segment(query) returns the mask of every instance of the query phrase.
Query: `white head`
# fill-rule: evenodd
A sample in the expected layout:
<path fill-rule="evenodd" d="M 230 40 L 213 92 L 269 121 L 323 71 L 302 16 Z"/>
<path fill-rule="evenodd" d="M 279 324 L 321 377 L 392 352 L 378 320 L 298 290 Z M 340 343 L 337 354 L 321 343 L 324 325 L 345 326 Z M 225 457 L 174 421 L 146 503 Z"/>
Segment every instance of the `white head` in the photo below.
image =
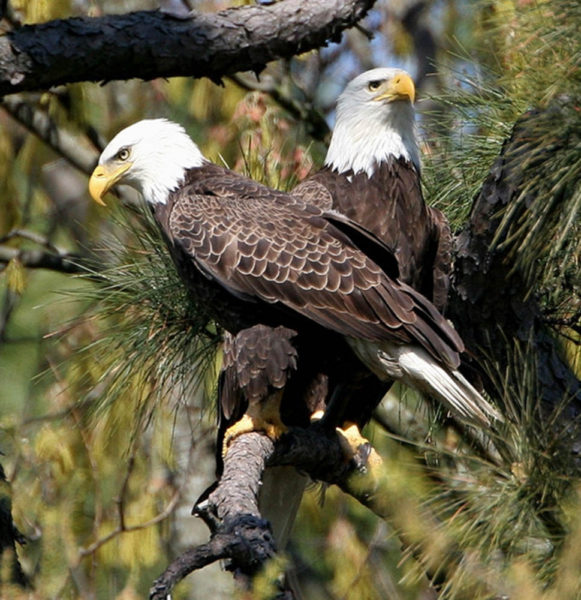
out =
<path fill-rule="evenodd" d="M 415 97 L 415 87 L 409 74 L 403 70 L 391 68 L 378 68 L 365 72 L 351 81 L 338 99 L 336 123 L 324 165 L 341 172 L 352 170 L 356 173 L 364 171 L 371 177 L 376 164 L 386 160 L 388 156 L 401 157 L 411 161 L 419 171 L 420 163 L 415 124 L 415 115 L 413 104 Z"/>
<path fill-rule="evenodd" d="M 164 119 L 153 119 L 140 121 L 120 131 L 109 143 L 100 156 L 98 165 L 91 176 L 89 183 L 89 189 L 92 197 L 98 202 L 103 204 L 102 198 L 110 188 L 117 184 L 127 184 L 139 191 L 147 202 L 152 204 L 165 203 L 170 192 L 178 187 L 183 180 L 187 169 L 201 166 L 205 160 L 198 147 L 187 134 L 182 126 Z"/>

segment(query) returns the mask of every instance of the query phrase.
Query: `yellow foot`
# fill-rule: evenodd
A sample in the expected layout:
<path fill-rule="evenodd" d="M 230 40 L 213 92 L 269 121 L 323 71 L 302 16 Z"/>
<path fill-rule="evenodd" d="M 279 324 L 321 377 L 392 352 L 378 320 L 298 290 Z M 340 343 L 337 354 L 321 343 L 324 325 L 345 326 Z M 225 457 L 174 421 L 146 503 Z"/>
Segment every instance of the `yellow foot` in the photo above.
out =
<path fill-rule="evenodd" d="M 348 460 L 354 460 L 360 469 L 367 469 L 373 473 L 379 474 L 383 462 L 380 456 L 376 451 L 368 440 L 362 436 L 357 424 L 350 422 L 345 422 L 342 428 L 335 428 L 339 436 L 339 441 Z"/>
<path fill-rule="evenodd" d="M 284 433 L 288 430 L 278 415 L 253 415 L 246 412 L 242 418 L 225 431 L 222 453 L 225 457 L 228 448 L 235 438 L 243 434 L 253 432 L 262 431 L 271 439 L 275 441 Z"/>
<path fill-rule="evenodd" d="M 324 415 L 324 410 L 316 410 L 311 414 L 310 418 L 310 422 L 312 423 L 318 421 L 322 419 Z"/>

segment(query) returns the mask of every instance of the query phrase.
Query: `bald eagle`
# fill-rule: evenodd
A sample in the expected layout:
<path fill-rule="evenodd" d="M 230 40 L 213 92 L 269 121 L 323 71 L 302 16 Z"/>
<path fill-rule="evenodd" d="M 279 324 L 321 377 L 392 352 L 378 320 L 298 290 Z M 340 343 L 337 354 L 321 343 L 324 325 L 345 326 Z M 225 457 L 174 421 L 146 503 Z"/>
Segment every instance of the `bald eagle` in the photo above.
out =
<path fill-rule="evenodd" d="M 393 68 L 376 68 L 363 73 L 352 80 L 338 98 L 336 120 L 323 168 L 293 189 L 292 194 L 324 209 L 336 209 L 374 233 L 396 253 L 400 271 L 400 280 L 408 284 L 431 300 L 440 311 L 445 308 L 448 290 L 452 236 L 446 217 L 438 210 L 425 204 L 421 190 L 420 173 L 421 169 L 414 110 L 415 86 L 408 72 Z"/>
<path fill-rule="evenodd" d="M 426 206 L 422 194 L 420 178 L 420 161 L 414 113 L 415 87 L 409 74 L 403 70 L 391 68 L 378 68 L 363 73 L 351 81 L 338 99 L 335 126 L 323 168 L 293 189 L 291 193 L 305 202 L 327 210 L 337 210 L 376 234 L 383 242 L 394 250 L 398 263 L 400 280 L 410 285 L 432 301 L 440 311 L 446 307 L 452 238 L 450 228 L 444 215 L 436 209 Z M 338 391 L 331 380 L 331 393 L 336 400 L 341 393 L 343 407 L 337 416 L 338 424 L 345 419 L 363 426 L 388 389 L 372 375 L 367 374 L 364 367 L 351 362 L 351 380 Z M 324 404 L 323 399 L 313 397 L 313 388 L 323 393 L 318 377 L 309 386 L 308 375 L 302 369 L 292 375 L 295 380 L 282 406 L 290 402 L 295 412 L 302 389 L 308 407 Z M 241 388 L 237 404 L 231 401 L 221 404 L 226 423 L 236 420 L 243 413 L 248 401 Z M 263 365 L 275 373 L 279 367 L 275 362 L 279 355 L 271 352 L 269 361 Z M 244 340 L 240 338 L 235 345 L 238 357 L 244 357 Z M 267 338 L 276 336 L 276 332 L 263 330 L 261 336 L 265 346 Z M 268 377 L 256 367 L 253 373 L 263 381 Z M 250 385 L 247 373 L 240 381 L 241 386 Z M 230 369 L 234 370 L 234 363 L 226 361 Z M 236 383 L 233 371 L 229 382 Z M 253 348 L 249 348 L 249 356 L 255 355 Z"/>
<path fill-rule="evenodd" d="M 166 237 L 170 252 L 181 275 L 199 305 L 231 334 L 260 323 L 272 326 L 283 325 L 296 331 L 315 355 L 333 360 L 346 343 L 380 380 L 398 379 L 436 398 L 464 419 L 486 425 L 499 414 L 458 372 L 463 342 L 430 301 L 408 285 L 396 279 L 399 270 L 393 252 L 371 234 L 342 215 L 311 206 L 290 195 L 270 189 L 206 160 L 181 126 L 162 119 L 140 121 L 117 134 L 103 152 L 88 184 L 93 198 L 99 202 L 112 186 L 126 182 L 142 193 Z"/>

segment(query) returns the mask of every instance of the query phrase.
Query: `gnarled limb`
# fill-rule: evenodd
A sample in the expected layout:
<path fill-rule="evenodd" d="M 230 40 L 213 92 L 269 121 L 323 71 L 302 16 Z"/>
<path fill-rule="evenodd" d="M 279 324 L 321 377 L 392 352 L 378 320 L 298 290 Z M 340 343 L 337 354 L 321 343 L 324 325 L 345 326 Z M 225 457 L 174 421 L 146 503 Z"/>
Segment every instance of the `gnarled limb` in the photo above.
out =
<path fill-rule="evenodd" d="M 208 525 L 212 533 L 210 541 L 177 557 L 154 583 L 150 591 L 150 600 L 161 600 L 167 598 L 173 587 L 190 573 L 218 560 L 227 559 L 231 561 L 230 568 L 234 571 L 242 585 L 249 587 L 251 577 L 257 573 L 267 560 L 275 556 L 276 548 L 268 522 L 262 519 L 258 506 L 258 498 L 263 472 L 266 466 L 293 465 L 305 470 L 315 478 L 329 477 L 337 481 L 346 481 L 356 467 L 355 462 L 347 463 L 339 441 L 335 436 L 325 436 L 317 426 L 309 429 L 292 429 L 275 443 L 262 432 L 246 433 L 234 439 L 225 457 L 223 474 L 215 489 L 194 510 Z"/>
<path fill-rule="evenodd" d="M 578 121 L 578 110 L 573 100 L 564 98 L 546 109 L 530 111 L 516 123 L 511 136 L 505 143 L 473 203 L 469 221 L 457 241 L 453 286 L 449 314 L 469 348 L 482 359 L 503 369 L 508 367 L 507 340 L 512 348 L 518 344 L 531 350 L 536 360 L 536 381 L 542 408 L 548 413 L 570 400 L 563 415 L 568 422 L 581 414 L 581 384 L 561 356 L 558 343 L 548 327 L 536 296 L 540 279 L 538 255 L 526 256 L 526 264 L 518 263 L 519 253 L 525 245 L 525 235 L 532 235 L 526 223 L 539 217 L 530 209 L 542 201 L 546 212 L 542 229 L 533 236 L 551 243 L 550 228 L 557 229 L 559 216 L 565 209 L 579 181 L 563 181 L 554 186 L 551 197 L 539 195 L 539 187 L 534 184 L 535 177 L 548 179 L 557 164 L 573 154 L 578 143 L 574 123 Z M 550 131 L 561 131 L 566 121 L 571 121 L 571 134 L 558 137 L 550 135 Z M 496 397 L 498 390 L 491 386 L 488 391 Z M 508 382 L 509 387 L 518 382 Z"/>
<path fill-rule="evenodd" d="M 288 57 L 320 47 L 331 41 L 337 40 L 341 32 L 363 18 L 375 0 L 287 0 L 269 6 L 251 5 L 229 9 L 213 14 L 193 13 L 190 18 L 183 20 L 155 11 L 142 11 L 121 15 L 96 18 L 74 18 L 21 27 L 0 37 L 0 96 L 26 90 L 44 90 L 56 85 L 82 81 L 105 81 L 135 78 L 148 79 L 177 76 L 208 77 L 218 82 L 222 76 L 246 70 L 261 71 L 269 61 Z"/>
<path fill-rule="evenodd" d="M 194 510 L 209 526 L 212 532 L 210 541 L 179 556 L 154 583 L 150 591 L 150 600 L 166 600 L 175 585 L 192 572 L 218 560 L 227 559 L 238 580 L 247 588 L 251 586 L 251 579 L 267 561 L 275 556 L 276 550 L 268 523 L 260 517 L 257 500 L 263 472 L 266 466 L 292 465 L 307 473 L 314 479 L 336 485 L 396 528 L 406 548 L 424 567 L 433 585 L 437 587 L 453 571 L 462 570 L 472 577 L 471 589 L 486 590 L 502 585 L 500 581 L 491 579 L 482 565 L 475 565 L 475 557 L 467 558 L 446 533 L 441 522 L 424 504 L 425 498 L 421 485 L 412 490 L 401 488 L 401 476 L 394 461 L 385 468 L 368 468 L 367 459 L 373 448 L 364 442 L 352 460 L 347 460 L 338 435 L 328 435 L 316 424 L 307 429 L 293 428 L 275 443 L 263 433 L 255 432 L 242 435 L 234 440 L 225 458 L 223 476 L 215 488 Z M 292 599 L 292 592 L 282 590 L 280 598 Z M 422 527 L 417 526 L 417 515 L 421 515 Z"/>
<path fill-rule="evenodd" d="M 232 569 L 245 587 L 250 586 L 250 579 L 268 559 L 275 555 L 276 550 L 268 522 L 262 519 L 258 507 L 258 494 L 265 465 L 274 448 L 272 440 L 262 433 L 254 432 L 241 435 L 233 440 L 224 461 L 224 468 L 222 476 L 216 487 L 205 500 L 193 509 L 207 523 L 212 533 L 210 541 L 183 554 L 173 561 L 165 571 L 154 583 L 150 591 L 150 600 L 161 600 L 167 598 L 175 585 L 190 573 L 218 560 L 230 558 Z"/>

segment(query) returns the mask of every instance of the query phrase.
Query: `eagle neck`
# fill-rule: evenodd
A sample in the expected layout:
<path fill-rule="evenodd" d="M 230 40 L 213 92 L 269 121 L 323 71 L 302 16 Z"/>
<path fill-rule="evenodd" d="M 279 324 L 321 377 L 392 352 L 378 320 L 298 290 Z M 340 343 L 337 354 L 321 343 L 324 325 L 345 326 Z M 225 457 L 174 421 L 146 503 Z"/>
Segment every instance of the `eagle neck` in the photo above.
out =
<path fill-rule="evenodd" d="M 141 175 L 140 182 L 141 192 L 148 203 L 154 206 L 166 204 L 171 194 L 182 187 L 187 177 L 188 172 L 194 169 L 202 166 L 207 162 L 198 151 L 190 156 L 185 156 L 180 160 L 159 162 L 157 167 L 149 169 Z"/>
<path fill-rule="evenodd" d="M 339 104 L 337 120 L 324 165 L 340 173 L 352 171 L 354 175 L 364 171 L 370 177 L 374 174 L 376 167 L 391 158 L 403 159 L 413 163 L 419 173 L 420 161 L 412 104 L 399 102 L 396 108 L 393 104 L 388 110 L 378 111 L 376 106 L 368 107 L 364 110 L 348 112 Z"/>

